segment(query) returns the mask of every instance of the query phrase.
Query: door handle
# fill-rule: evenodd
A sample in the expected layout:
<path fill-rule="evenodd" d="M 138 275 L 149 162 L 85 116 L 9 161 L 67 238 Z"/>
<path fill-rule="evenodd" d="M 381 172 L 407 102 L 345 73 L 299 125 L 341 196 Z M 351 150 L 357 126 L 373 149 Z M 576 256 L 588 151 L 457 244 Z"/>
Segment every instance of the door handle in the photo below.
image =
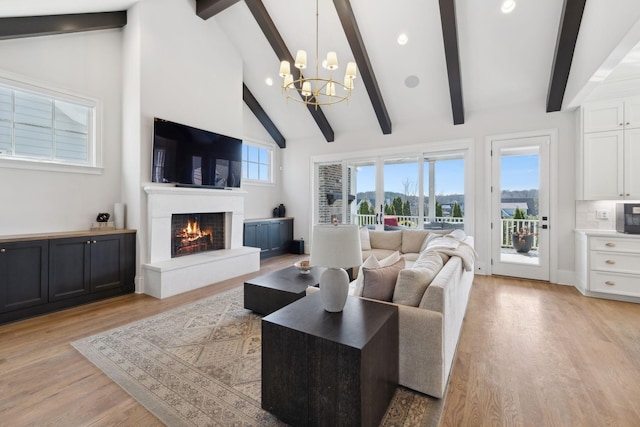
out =
<path fill-rule="evenodd" d="M 544 224 L 540 226 L 542 227 L 540 228 L 544 229 L 548 229 L 548 225 Z"/>

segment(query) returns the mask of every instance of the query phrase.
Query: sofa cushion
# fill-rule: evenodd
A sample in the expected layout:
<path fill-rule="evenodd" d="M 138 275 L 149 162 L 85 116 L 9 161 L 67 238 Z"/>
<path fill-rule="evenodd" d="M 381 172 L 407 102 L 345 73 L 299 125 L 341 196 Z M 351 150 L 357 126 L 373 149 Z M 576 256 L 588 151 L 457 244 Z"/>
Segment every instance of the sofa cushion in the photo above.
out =
<path fill-rule="evenodd" d="M 426 290 L 432 281 L 442 268 L 444 264 L 442 259 L 439 254 L 433 251 L 429 251 L 421 254 L 411 268 L 404 269 L 399 272 L 395 288 L 393 295 L 392 302 L 399 304 L 417 307 L 421 301 Z"/>
<path fill-rule="evenodd" d="M 391 302 L 393 296 L 395 287 L 399 272 L 403 269 L 405 264 L 402 258 L 395 263 L 386 267 L 370 268 L 366 267 L 362 268 L 364 278 L 362 296 L 368 298 Z"/>
<path fill-rule="evenodd" d="M 429 232 L 428 230 L 404 229 L 402 232 L 402 241 L 401 252 L 406 254 L 407 253 L 419 253 L 423 243 Z"/>
<path fill-rule="evenodd" d="M 354 295 L 357 296 L 362 296 L 363 289 L 364 273 L 364 268 L 374 268 L 385 267 L 394 264 L 400 260 L 400 253 L 396 251 L 383 258 L 381 258 L 379 262 L 378 259 L 375 255 L 370 255 L 364 262 L 360 267 L 356 281 Z"/>
<path fill-rule="evenodd" d="M 405 262 L 411 263 L 411 264 L 417 260 L 420 254 L 418 253 L 405 253 L 401 255 L 404 260 L 405 258 Z"/>
<path fill-rule="evenodd" d="M 402 247 L 402 230 L 390 231 L 380 231 L 373 230 L 369 231 L 370 241 L 372 249 L 384 249 L 396 251 L 401 251 Z"/>
<path fill-rule="evenodd" d="M 359 228 L 359 233 L 360 231 L 361 249 L 363 251 L 367 251 L 371 250 L 371 246 L 368 227 L 364 226 Z"/>

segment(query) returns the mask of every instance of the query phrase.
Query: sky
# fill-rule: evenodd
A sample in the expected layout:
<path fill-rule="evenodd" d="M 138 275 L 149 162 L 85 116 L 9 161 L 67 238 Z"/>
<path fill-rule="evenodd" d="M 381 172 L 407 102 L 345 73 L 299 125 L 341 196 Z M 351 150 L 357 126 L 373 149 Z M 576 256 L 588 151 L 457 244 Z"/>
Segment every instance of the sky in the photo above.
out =
<path fill-rule="evenodd" d="M 502 190 L 525 190 L 538 188 L 539 177 L 538 168 L 538 155 L 517 155 L 515 156 L 502 156 L 501 168 Z M 461 158 L 453 160 L 443 160 L 436 162 L 435 191 L 437 195 L 464 194 L 464 162 Z M 385 165 L 384 173 L 385 179 L 385 190 L 405 194 L 405 189 L 404 183 L 408 178 L 415 190 L 409 192 L 417 195 L 418 163 L 405 163 L 403 164 L 393 164 Z M 375 191 L 375 166 L 359 166 L 357 176 L 358 192 Z M 424 190 L 428 193 L 428 173 L 425 167 L 425 177 Z"/>

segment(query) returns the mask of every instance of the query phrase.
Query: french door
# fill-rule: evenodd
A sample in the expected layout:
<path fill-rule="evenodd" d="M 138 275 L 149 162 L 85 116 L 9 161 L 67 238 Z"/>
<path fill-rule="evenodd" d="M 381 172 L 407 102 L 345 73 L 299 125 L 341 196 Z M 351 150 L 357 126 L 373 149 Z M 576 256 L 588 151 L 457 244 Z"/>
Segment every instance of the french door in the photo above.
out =
<path fill-rule="evenodd" d="M 526 278 L 548 281 L 550 269 L 549 238 L 550 215 L 549 196 L 551 138 L 547 135 L 507 139 L 495 139 L 491 141 L 491 155 L 492 173 L 491 194 L 492 274 Z"/>

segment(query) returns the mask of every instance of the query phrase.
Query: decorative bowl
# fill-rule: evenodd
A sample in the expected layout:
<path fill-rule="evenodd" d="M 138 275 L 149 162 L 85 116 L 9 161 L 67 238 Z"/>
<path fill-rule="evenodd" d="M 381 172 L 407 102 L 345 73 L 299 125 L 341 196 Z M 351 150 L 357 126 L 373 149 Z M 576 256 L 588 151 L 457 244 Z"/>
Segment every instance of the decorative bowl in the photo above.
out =
<path fill-rule="evenodd" d="M 294 264 L 294 265 L 299 271 L 302 274 L 309 274 L 312 268 L 308 261 L 299 261 Z"/>

